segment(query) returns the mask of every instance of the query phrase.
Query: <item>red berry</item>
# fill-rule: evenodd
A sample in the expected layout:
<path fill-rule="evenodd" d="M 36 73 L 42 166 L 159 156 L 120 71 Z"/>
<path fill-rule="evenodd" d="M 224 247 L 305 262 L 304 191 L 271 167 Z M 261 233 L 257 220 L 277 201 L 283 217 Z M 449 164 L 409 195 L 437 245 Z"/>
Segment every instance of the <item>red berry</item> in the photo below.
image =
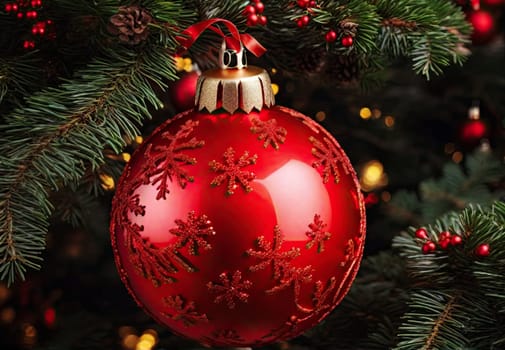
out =
<path fill-rule="evenodd" d="M 428 239 L 428 237 L 427 230 L 424 228 L 420 228 L 416 230 L 415 235 L 417 238 L 422 239 Z"/>
<path fill-rule="evenodd" d="M 309 7 L 315 7 L 316 5 L 316 1 L 312 0 L 314 1 L 310 1 L 309 3 Z"/>
<path fill-rule="evenodd" d="M 342 38 L 341 42 L 344 47 L 349 47 L 353 45 L 353 37 L 351 36 L 346 36 Z"/>
<path fill-rule="evenodd" d="M 45 32 L 45 28 L 44 27 L 40 27 L 39 30 L 39 34 L 43 35 Z"/>
<path fill-rule="evenodd" d="M 23 47 L 26 49 L 33 48 L 35 47 L 35 43 L 32 41 L 25 40 L 23 43 Z"/>
<path fill-rule="evenodd" d="M 436 244 L 431 241 L 427 241 L 429 242 L 424 243 L 422 247 L 422 251 L 424 255 L 425 254 L 432 252 L 436 250 Z"/>
<path fill-rule="evenodd" d="M 440 241 L 439 242 L 440 247 L 444 250 L 447 249 L 451 242 L 451 240 L 449 239 L 444 239 Z"/>
<path fill-rule="evenodd" d="M 22 12 L 18 12 L 16 16 L 17 16 L 18 19 L 22 19 L 24 15 Z M 27 16 L 28 18 L 28 14 L 27 12 Z"/>
<path fill-rule="evenodd" d="M 490 249 L 489 244 L 481 244 L 475 248 L 475 254 L 480 257 L 485 257 L 489 256 L 490 252 Z"/>
<path fill-rule="evenodd" d="M 307 8 L 309 6 L 310 2 L 309 0 L 298 0 L 297 3 L 299 7 L 303 8 Z"/>
<path fill-rule="evenodd" d="M 244 10 L 244 13 L 246 16 L 251 14 L 255 14 L 256 12 L 256 8 L 252 5 L 247 5 Z"/>
<path fill-rule="evenodd" d="M 8 12 L 12 11 L 12 4 L 8 3 L 5 5 L 5 11 Z"/>
<path fill-rule="evenodd" d="M 267 24 L 267 20 L 268 21 L 266 16 L 261 15 L 258 20 L 259 24 L 264 26 L 265 25 Z"/>
<path fill-rule="evenodd" d="M 310 21 L 310 17 L 307 15 L 305 15 L 301 17 L 301 20 L 303 24 L 303 26 L 307 26 L 308 25 Z"/>
<path fill-rule="evenodd" d="M 330 43 L 335 41 L 337 38 L 337 33 L 335 31 L 331 30 L 326 33 L 325 38 L 326 42 Z"/>
<path fill-rule="evenodd" d="M 17 10 L 18 12 L 18 5 L 15 3 L 13 3 L 12 6 L 12 11 L 16 12 Z"/>
<path fill-rule="evenodd" d="M 254 6 L 258 14 L 259 13 L 263 13 L 263 12 L 265 8 L 264 4 L 261 2 L 257 2 Z"/>
<path fill-rule="evenodd" d="M 460 244 L 462 243 L 462 239 L 461 236 L 457 235 L 453 235 L 451 238 L 451 245 L 455 246 Z"/>
<path fill-rule="evenodd" d="M 255 14 L 250 14 L 247 19 L 247 25 L 249 26 L 253 26 L 257 24 L 258 20 L 258 16 Z"/>
<path fill-rule="evenodd" d="M 443 231 L 439 233 L 439 240 L 441 240 L 450 239 L 452 235 L 450 231 Z"/>
<path fill-rule="evenodd" d="M 37 18 L 38 13 L 36 11 L 32 11 L 32 18 Z"/>

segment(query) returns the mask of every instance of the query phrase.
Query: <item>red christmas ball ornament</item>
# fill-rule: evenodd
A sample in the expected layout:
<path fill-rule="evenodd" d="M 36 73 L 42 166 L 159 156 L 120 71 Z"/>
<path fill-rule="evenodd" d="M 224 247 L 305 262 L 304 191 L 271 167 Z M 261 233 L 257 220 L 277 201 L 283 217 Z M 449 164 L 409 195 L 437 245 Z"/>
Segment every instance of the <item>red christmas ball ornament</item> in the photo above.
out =
<path fill-rule="evenodd" d="M 249 14 L 247 18 L 247 25 L 249 26 L 253 26 L 257 24 L 259 19 L 258 15 L 254 14 Z"/>
<path fill-rule="evenodd" d="M 266 25 L 268 21 L 266 16 L 262 15 L 261 15 L 259 16 L 258 17 L 258 22 L 259 24 L 264 26 Z"/>
<path fill-rule="evenodd" d="M 479 10 L 477 11 L 473 11 L 468 14 L 468 20 L 471 24 L 473 26 L 472 41 L 474 44 L 479 45 L 487 44 L 494 39 L 496 33 L 495 26 L 495 21 L 492 15 L 488 12 L 484 10 Z"/>
<path fill-rule="evenodd" d="M 483 138 L 487 136 L 488 130 L 486 123 L 480 119 L 480 112 L 478 107 L 473 107 L 469 109 L 469 117 L 462 126 L 460 130 L 460 138 L 462 142 L 468 145 L 475 145 L 479 143 Z"/>
<path fill-rule="evenodd" d="M 184 111 L 190 109 L 194 106 L 197 83 L 198 79 L 200 75 L 199 71 L 191 71 L 193 72 L 186 73 L 170 87 L 170 99 L 177 111 Z"/>
<path fill-rule="evenodd" d="M 475 248 L 475 254 L 479 257 L 485 257 L 489 256 L 490 252 L 490 248 L 489 244 L 481 244 Z"/>
<path fill-rule="evenodd" d="M 344 297 L 356 275 L 363 252 L 365 233 L 365 208 L 357 177 L 346 155 L 333 136 L 313 120 L 291 109 L 275 105 L 269 77 L 264 69 L 249 66 L 241 69 L 217 69 L 203 73 L 199 81 L 195 108 L 180 114 L 161 125 L 134 153 L 119 182 L 113 202 L 111 225 L 111 237 L 116 263 L 122 280 L 135 300 L 154 318 L 176 333 L 196 340 L 208 346 L 256 346 L 294 337 L 320 322 Z"/>
<path fill-rule="evenodd" d="M 256 14 L 256 8 L 252 5 L 247 5 L 244 10 L 244 13 L 246 16 L 252 14 Z"/>
<path fill-rule="evenodd" d="M 257 13 L 261 13 L 260 14 L 264 12 L 265 7 L 263 3 L 262 2 L 258 2 L 254 4 L 255 10 L 256 8 Z"/>

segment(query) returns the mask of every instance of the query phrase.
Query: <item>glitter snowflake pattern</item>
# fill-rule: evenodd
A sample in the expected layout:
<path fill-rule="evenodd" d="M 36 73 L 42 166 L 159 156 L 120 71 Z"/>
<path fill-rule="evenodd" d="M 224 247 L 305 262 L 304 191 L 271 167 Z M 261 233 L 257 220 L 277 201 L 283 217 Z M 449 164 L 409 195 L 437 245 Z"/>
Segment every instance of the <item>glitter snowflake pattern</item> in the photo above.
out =
<path fill-rule="evenodd" d="M 232 275 L 224 272 L 219 275 L 220 283 L 208 282 L 207 286 L 210 292 L 217 294 L 214 303 L 221 303 L 223 302 L 227 304 L 228 308 L 233 309 L 235 308 L 237 300 L 244 303 L 247 303 L 249 294 L 244 291 L 252 287 L 252 282 L 248 281 L 249 280 L 242 281 L 242 275 L 240 271 L 235 271 Z"/>
<path fill-rule="evenodd" d="M 279 150 L 279 143 L 284 143 L 286 138 L 287 133 L 286 129 L 277 125 L 276 119 L 271 119 L 266 121 L 262 121 L 258 118 L 254 118 L 252 121 L 253 125 L 250 129 L 254 134 L 258 134 L 258 140 L 264 141 L 263 146 L 266 149 L 270 144 L 275 150 Z"/>
<path fill-rule="evenodd" d="M 185 327 L 189 327 L 201 323 L 207 323 L 208 321 L 206 314 L 201 314 L 196 311 L 195 303 L 185 301 L 180 295 L 176 295 L 163 298 L 163 302 L 166 307 L 172 310 L 165 312 L 161 312 L 164 316 L 175 321 L 179 321 L 183 323 Z"/>
<path fill-rule="evenodd" d="M 298 303 L 298 299 L 300 292 L 301 284 L 311 282 L 312 278 L 312 268 L 310 265 L 305 267 L 295 267 L 291 265 L 292 260 L 300 255 L 300 250 L 294 247 L 287 251 L 281 251 L 283 241 L 282 232 L 277 224 L 274 228 L 274 233 L 273 242 L 269 242 L 265 240 L 264 236 L 260 236 L 255 243 L 260 250 L 249 249 L 246 253 L 250 256 L 261 260 L 258 264 L 254 265 L 248 269 L 252 272 L 262 270 L 270 266 L 272 267 L 273 277 L 277 284 L 270 289 L 266 290 L 266 294 L 272 294 L 289 287 L 293 285 L 295 296 L 295 302 Z"/>
<path fill-rule="evenodd" d="M 188 139 L 196 126 L 199 125 L 197 121 L 188 120 L 174 135 L 169 132 L 162 133 L 162 138 L 168 142 L 168 145 L 157 145 L 153 147 L 151 143 L 147 146 L 146 153 L 147 162 L 144 171 L 144 179 L 146 184 L 152 181 L 152 184 L 159 184 L 156 188 L 158 191 L 156 199 L 165 199 L 169 191 L 167 187 L 169 181 L 176 179 L 181 188 L 185 188 L 188 182 L 194 182 L 194 177 L 189 175 L 186 169 L 183 168 L 184 165 L 193 165 L 197 163 L 197 159 L 181 152 L 181 151 L 199 148 L 204 145 L 204 141 L 200 141 L 195 138 Z"/>
<path fill-rule="evenodd" d="M 264 236 L 260 236 L 256 241 L 256 244 L 259 250 L 249 249 L 246 253 L 250 256 L 262 260 L 258 264 L 254 265 L 248 269 L 252 272 L 262 270 L 272 265 L 273 273 L 273 278 L 276 280 L 280 280 L 285 273 L 284 271 L 287 270 L 292 260 L 300 255 L 300 250 L 294 247 L 287 251 L 281 251 L 283 240 L 282 233 L 279 226 L 277 224 L 274 228 L 273 242 L 266 241 Z"/>
<path fill-rule="evenodd" d="M 199 255 L 199 249 L 208 250 L 212 248 L 210 244 L 206 239 L 207 237 L 215 235 L 216 233 L 213 228 L 211 222 L 206 215 L 197 216 L 194 211 L 190 211 L 187 216 L 187 220 L 185 221 L 179 219 L 175 220 L 177 228 L 170 229 L 170 233 L 178 237 L 178 241 L 174 244 L 176 248 L 181 248 L 187 246 L 188 250 L 191 255 Z"/>
<path fill-rule="evenodd" d="M 308 225 L 310 230 L 306 234 L 310 240 L 306 245 L 306 249 L 310 249 L 317 244 L 317 252 L 320 253 L 324 250 L 324 241 L 331 239 L 331 233 L 324 230 L 327 225 L 322 222 L 320 215 L 315 214 L 314 218 L 314 222 Z"/>
<path fill-rule="evenodd" d="M 297 304 L 297 308 L 306 315 L 302 317 L 293 314 L 283 325 L 273 330 L 261 338 L 263 339 L 276 338 L 274 339 L 283 338 L 290 338 L 296 336 L 301 330 L 300 325 L 304 322 L 316 318 L 321 319 L 324 315 L 326 313 L 330 311 L 333 304 L 328 302 L 335 289 L 336 283 L 335 277 L 332 277 L 328 282 L 326 286 L 320 281 L 316 281 L 312 302 L 312 308 L 304 308 Z"/>
<path fill-rule="evenodd" d="M 349 239 L 346 245 L 345 250 L 344 259 L 345 260 L 340 263 L 341 267 L 343 267 L 349 263 L 349 261 L 353 261 L 356 258 L 357 254 L 357 249 L 361 242 L 361 238 L 357 237 L 353 238 L 355 239 Z"/>
<path fill-rule="evenodd" d="M 255 155 L 249 158 L 249 154 L 246 150 L 243 155 L 235 162 L 235 150 L 230 146 L 224 153 L 225 164 L 221 163 L 214 160 L 209 163 L 212 171 L 220 174 L 213 179 L 211 183 L 212 186 L 218 186 L 227 180 L 227 195 L 232 195 L 237 187 L 237 180 L 246 192 L 251 192 L 252 190 L 250 183 L 255 177 L 254 173 L 246 170 L 242 170 L 244 167 L 255 164 L 258 157 Z"/>
<path fill-rule="evenodd" d="M 339 164 L 342 164 L 346 174 L 349 174 L 349 169 L 347 169 L 346 163 L 344 158 L 328 138 L 324 137 L 324 144 L 312 136 L 308 138 L 313 145 L 312 153 L 317 160 L 312 163 L 312 167 L 316 168 L 323 167 L 322 171 L 323 183 L 328 183 L 330 176 L 334 176 L 334 182 L 337 183 L 339 182 L 340 174 L 338 168 Z"/>
<path fill-rule="evenodd" d="M 146 238 L 142 237 L 143 227 L 129 222 L 125 225 L 126 239 L 125 243 L 129 250 L 129 257 L 131 262 L 138 274 L 149 280 L 156 286 L 177 281 L 175 274 L 181 269 L 190 272 L 194 272 L 198 270 L 178 249 L 187 246 L 189 254 L 198 256 L 200 248 L 206 250 L 211 249 L 211 246 L 205 238 L 214 235 L 215 232 L 210 221 L 205 215 L 198 216 L 192 211 L 188 213 L 186 222 L 179 219 L 174 221 L 178 227 L 170 230 L 170 232 L 178 237 L 176 242 L 163 248 L 156 247 Z"/>

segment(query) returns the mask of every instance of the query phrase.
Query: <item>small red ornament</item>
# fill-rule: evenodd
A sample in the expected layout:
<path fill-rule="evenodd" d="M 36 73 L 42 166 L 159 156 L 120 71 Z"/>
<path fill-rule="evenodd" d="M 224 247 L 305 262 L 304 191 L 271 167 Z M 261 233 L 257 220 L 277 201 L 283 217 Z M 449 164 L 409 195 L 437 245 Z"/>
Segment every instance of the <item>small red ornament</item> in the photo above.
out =
<path fill-rule="evenodd" d="M 462 242 L 462 237 L 458 235 L 453 235 L 451 238 L 451 245 L 456 246 L 461 244 Z"/>
<path fill-rule="evenodd" d="M 428 234 L 426 229 L 424 228 L 420 228 L 416 230 L 415 235 L 417 238 L 425 240 L 428 239 Z"/>
<path fill-rule="evenodd" d="M 11 9 L 13 12 L 17 12 L 19 8 L 18 9 L 18 4 L 14 3 L 13 3 L 11 7 Z"/>
<path fill-rule="evenodd" d="M 475 254 L 479 257 L 485 257 L 489 256 L 490 252 L 490 248 L 489 244 L 481 244 L 475 248 Z"/>
<path fill-rule="evenodd" d="M 434 242 L 430 241 L 427 241 L 427 242 L 423 244 L 422 249 L 423 254 L 427 254 L 435 251 L 436 250 L 436 246 Z"/>
<path fill-rule="evenodd" d="M 330 43 L 336 41 L 337 37 L 337 33 L 333 30 L 331 30 L 326 33 L 325 38 L 326 42 Z"/>
<path fill-rule="evenodd" d="M 315 7 L 316 6 L 316 2 L 317 1 L 313 0 L 309 2 L 309 7 Z"/>
<path fill-rule="evenodd" d="M 185 74 L 170 87 L 170 100 L 178 112 L 184 111 L 190 109 L 194 107 L 194 103 L 196 91 L 197 83 L 200 73 L 197 71 L 193 71 Z"/>
<path fill-rule="evenodd" d="M 266 25 L 268 21 L 266 16 L 262 15 L 258 16 L 258 22 L 259 24 L 264 26 L 265 25 Z"/>
<path fill-rule="evenodd" d="M 16 15 L 16 16 L 18 19 L 22 19 L 24 16 L 23 12 L 18 12 Z"/>
<path fill-rule="evenodd" d="M 347 157 L 335 139 L 316 122 L 294 110 L 274 105 L 269 76 L 265 70 L 256 67 L 238 68 L 225 70 L 218 69 L 203 73 L 200 79 L 195 108 L 180 114 L 160 126 L 136 151 L 127 165 L 117 187 L 112 209 L 111 236 L 115 258 L 121 278 L 134 298 L 151 316 L 174 331 L 209 346 L 254 347 L 297 336 L 323 319 L 344 297 L 356 275 L 363 251 L 365 234 L 365 208 L 357 177 Z"/>
<path fill-rule="evenodd" d="M 495 21 L 492 15 L 488 12 L 484 10 L 480 10 L 476 11 L 473 11 L 468 14 L 468 19 L 474 29 L 472 35 L 472 42 L 477 45 L 483 45 L 488 43 L 492 41 L 495 37 L 496 32 L 495 27 Z"/>
<path fill-rule="evenodd" d="M 341 40 L 342 45 L 345 47 L 351 47 L 353 44 L 353 37 L 351 36 L 344 36 Z"/>
<path fill-rule="evenodd" d="M 470 0 L 470 3 L 473 10 L 479 10 L 480 8 L 480 0 Z"/>
<path fill-rule="evenodd" d="M 25 40 L 23 43 L 23 48 L 26 49 L 31 49 L 35 48 L 35 42 L 31 40 Z"/>
<path fill-rule="evenodd" d="M 4 6 L 6 12 L 11 12 L 13 8 L 12 4 L 10 3 L 5 4 L 5 8 Z"/>
<path fill-rule="evenodd" d="M 470 145 L 476 145 L 480 142 L 482 138 L 486 137 L 488 132 L 487 126 L 480 118 L 480 112 L 479 107 L 471 107 L 469 110 L 469 116 L 466 122 L 462 126 L 460 132 L 460 138 L 465 144 Z"/>

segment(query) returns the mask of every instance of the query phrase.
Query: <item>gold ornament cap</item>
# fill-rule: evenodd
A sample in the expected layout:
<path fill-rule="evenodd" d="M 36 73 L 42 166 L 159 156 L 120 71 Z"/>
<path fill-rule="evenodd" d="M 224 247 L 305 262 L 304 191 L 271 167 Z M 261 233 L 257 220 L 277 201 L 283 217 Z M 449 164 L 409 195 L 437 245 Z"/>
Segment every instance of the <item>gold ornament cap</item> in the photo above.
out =
<path fill-rule="evenodd" d="M 238 52 L 234 50 L 226 48 L 224 41 L 220 53 L 220 68 L 206 71 L 199 77 L 196 90 L 195 103 L 196 108 L 200 111 L 205 110 L 210 113 L 220 110 L 224 110 L 231 114 L 240 110 L 246 113 L 250 113 L 254 109 L 260 111 L 264 107 L 270 107 L 275 104 L 274 95 L 272 90 L 270 77 L 265 69 L 254 66 L 247 66 L 245 55 L 245 51 L 243 47 Z"/>

